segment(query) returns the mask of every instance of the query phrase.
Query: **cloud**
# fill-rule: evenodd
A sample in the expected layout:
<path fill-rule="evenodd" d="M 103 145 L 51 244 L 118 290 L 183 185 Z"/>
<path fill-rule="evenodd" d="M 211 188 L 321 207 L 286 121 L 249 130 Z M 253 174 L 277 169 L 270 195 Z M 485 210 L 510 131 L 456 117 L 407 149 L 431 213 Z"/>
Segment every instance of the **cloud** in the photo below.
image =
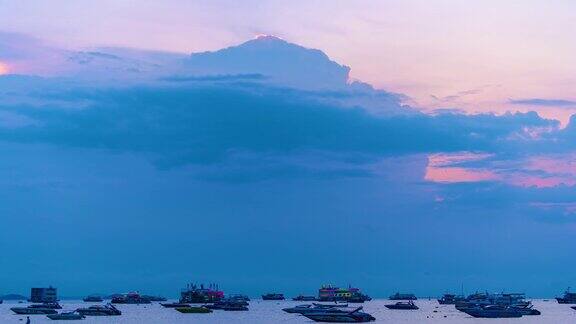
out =
<path fill-rule="evenodd" d="M 46 94 L 47 98 L 87 104 L 83 109 L 58 109 L 26 105 L 4 105 L 3 110 L 21 115 L 38 122 L 38 126 L 22 127 L 14 131 L 0 131 L 0 140 L 23 142 L 39 142 L 65 146 L 95 148 L 150 154 L 169 164 L 208 163 L 220 161 L 232 150 L 266 153 L 286 153 L 312 150 L 338 153 L 379 155 L 471 150 L 501 150 L 510 145 L 528 144 L 521 139 L 507 139 L 511 134 L 520 133 L 531 127 L 553 127 L 557 122 L 543 119 L 533 113 L 498 116 L 489 114 L 468 116 L 455 114 L 428 115 L 420 114 L 408 116 L 384 117 L 376 116 L 360 108 L 352 109 L 320 103 L 295 90 L 285 93 L 267 86 L 238 87 L 227 85 L 196 86 L 186 85 L 167 86 L 166 85 L 111 88 L 73 88 Z"/>
<path fill-rule="evenodd" d="M 567 100 L 561 99 L 551 99 L 533 98 L 528 99 L 524 99 L 510 100 L 509 103 L 519 105 L 542 106 L 547 107 L 571 107 L 576 106 L 576 101 Z"/>
<path fill-rule="evenodd" d="M 224 75 L 214 75 L 192 76 L 171 76 L 160 78 L 164 81 L 175 82 L 195 82 L 210 81 L 214 82 L 227 81 L 252 81 L 265 80 L 266 76 L 256 73 L 248 74 Z"/>

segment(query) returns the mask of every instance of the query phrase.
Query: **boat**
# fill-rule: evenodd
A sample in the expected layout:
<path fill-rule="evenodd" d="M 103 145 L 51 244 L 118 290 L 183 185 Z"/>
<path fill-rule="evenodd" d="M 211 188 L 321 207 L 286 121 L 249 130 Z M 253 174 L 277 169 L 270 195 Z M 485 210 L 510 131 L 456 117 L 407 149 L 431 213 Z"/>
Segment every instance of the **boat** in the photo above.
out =
<path fill-rule="evenodd" d="M 55 309 L 51 308 L 29 307 L 31 306 L 27 307 L 17 307 L 9 308 L 15 313 L 21 315 L 41 315 L 56 314 L 58 313 Z"/>
<path fill-rule="evenodd" d="M 518 306 L 509 306 L 512 308 L 520 312 L 523 316 L 527 315 L 530 316 L 537 315 L 541 315 L 541 312 L 533 308 L 533 305 L 529 304 L 531 305 L 525 306 L 522 305 Z"/>
<path fill-rule="evenodd" d="M 309 304 L 299 305 L 292 307 L 281 309 L 285 312 L 290 313 L 296 313 L 300 314 L 311 313 L 328 310 L 335 308 L 346 308 L 349 306 L 346 304 L 324 304 L 312 303 L 314 304 Z"/>
<path fill-rule="evenodd" d="M 72 312 L 65 312 L 58 314 L 50 314 L 46 316 L 52 320 L 81 320 L 85 318 L 85 316 L 74 311 Z"/>
<path fill-rule="evenodd" d="M 175 302 L 173 303 L 160 303 L 160 305 L 166 308 L 170 308 L 185 307 L 190 307 L 190 304 L 184 303 Z"/>
<path fill-rule="evenodd" d="M 386 308 L 396 310 L 418 310 L 419 308 L 420 307 L 416 306 L 412 300 L 406 302 L 404 301 L 400 301 L 394 304 L 391 304 L 385 305 Z"/>
<path fill-rule="evenodd" d="M 249 309 L 247 306 L 238 304 L 229 303 L 221 307 L 220 309 L 226 311 L 248 311 Z"/>
<path fill-rule="evenodd" d="M 314 296 L 310 296 L 300 295 L 293 298 L 291 299 L 294 301 L 315 301 L 318 299 Z"/>
<path fill-rule="evenodd" d="M 457 296 L 454 294 L 444 294 L 441 299 L 437 299 L 438 303 L 442 305 L 454 305 L 459 301 L 463 301 L 466 299 L 462 296 Z"/>
<path fill-rule="evenodd" d="M 319 289 L 318 294 L 318 301 L 323 301 L 336 302 L 338 301 L 354 303 L 362 303 L 366 301 L 370 301 L 372 299 L 367 295 L 362 293 L 359 288 L 357 288 L 350 286 L 347 288 L 341 288 L 330 285 L 324 285 Z"/>
<path fill-rule="evenodd" d="M 76 311 L 80 314 L 86 316 L 117 316 L 122 314 L 120 310 L 118 310 L 115 306 L 111 304 L 106 304 L 108 305 L 97 305 L 91 306 L 87 308 L 78 308 Z"/>
<path fill-rule="evenodd" d="M 249 304 L 246 300 L 238 299 L 226 298 L 214 303 L 204 305 L 204 307 L 211 309 L 215 309 L 224 310 L 227 308 L 231 309 L 236 308 L 246 307 L 250 305 Z"/>
<path fill-rule="evenodd" d="M 414 294 L 408 293 L 409 294 L 401 293 L 397 292 L 389 297 L 389 300 L 417 300 L 417 298 Z"/>
<path fill-rule="evenodd" d="M 95 295 L 91 295 L 84 298 L 83 299 L 84 302 L 102 302 L 103 300 L 103 298 L 99 296 Z"/>
<path fill-rule="evenodd" d="M 279 300 L 285 300 L 285 298 L 283 294 L 277 293 L 266 293 L 268 294 L 262 295 L 262 300 L 274 300 L 278 301 Z"/>
<path fill-rule="evenodd" d="M 176 307 L 175 310 L 181 313 L 209 313 L 213 312 L 212 310 L 202 306 L 197 306 L 191 307 L 193 306 L 188 306 L 186 307 Z"/>
<path fill-rule="evenodd" d="M 250 299 L 247 295 L 237 294 L 233 294 L 235 295 L 230 295 L 225 299 L 239 301 L 249 302 L 250 300 Z"/>
<path fill-rule="evenodd" d="M 353 323 L 368 322 L 375 321 L 375 318 L 371 315 L 367 313 L 361 311 L 363 307 L 359 307 L 350 311 L 337 308 L 327 310 L 304 314 L 302 315 L 316 322 L 346 323 Z"/>
<path fill-rule="evenodd" d="M 559 304 L 576 304 L 576 293 L 570 292 L 570 288 L 568 288 L 564 293 L 563 297 L 557 297 L 556 299 Z"/>
<path fill-rule="evenodd" d="M 508 306 L 496 305 L 487 305 L 489 306 L 484 306 L 470 307 L 462 311 L 469 315 L 476 318 L 515 318 L 522 317 L 522 313 L 517 309 L 513 307 Z"/>
<path fill-rule="evenodd" d="M 224 299 L 224 292 L 219 290 L 217 284 L 211 284 L 206 287 L 202 284 L 198 285 L 194 284 L 188 284 L 181 292 L 180 303 L 187 303 L 191 304 L 198 303 L 202 304 L 209 303 L 213 303 Z"/>
<path fill-rule="evenodd" d="M 132 292 L 127 294 L 116 296 L 112 298 L 111 303 L 116 304 L 150 304 L 151 302 L 149 299 L 145 298 L 136 292 Z"/>
<path fill-rule="evenodd" d="M 159 296 L 146 295 L 142 295 L 142 298 L 150 300 L 152 302 L 163 302 L 168 300 L 165 297 Z"/>

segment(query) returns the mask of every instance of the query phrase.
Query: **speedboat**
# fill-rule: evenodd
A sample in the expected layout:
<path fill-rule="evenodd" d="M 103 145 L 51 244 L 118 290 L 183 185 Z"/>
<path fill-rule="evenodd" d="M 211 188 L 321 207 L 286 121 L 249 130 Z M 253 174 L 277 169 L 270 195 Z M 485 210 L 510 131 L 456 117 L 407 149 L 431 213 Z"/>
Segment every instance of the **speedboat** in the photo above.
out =
<path fill-rule="evenodd" d="M 405 302 L 401 301 L 394 304 L 385 305 L 386 308 L 396 310 L 417 310 L 420 308 L 419 307 L 415 305 L 413 301 L 411 301 Z"/>
<path fill-rule="evenodd" d="M 368 322 L 375 321 L 375 318 L 371 315 L 367 313 L 361 311 L 363 307 L 359 307 L 350 311 L 336 308 L 304 314 L 302 315 L 316 322 L 326 322 L 351 323 Z"/>
<path fill-rule="evenodd" d="M 346 308 L 349 306 L 346 304 L 323 304 L 313 303 L 315 304 L 310 304 L 298 305 L 294 307 L 286 308 L 282 310 L 288 313 L 296 313 L 301 314 L 310 313 L 337 308 Z"/>
<path fill-rule="evenodd" d="M 122 314 L 120 310 L 119 310 L 111 304 L 107 304 L 109 305 L 97 305 L 91 306 L 87 308 L 78 308 L 76 311 L 80 314 L 86 316 L 117 316 Z"/>
<path fill-rule="evenodd" d="M 57 314 L 57 310 L 50 308 L 44 308 L 34 307 L 36 308 L 30 307 L 12 307 L 14 308 L 9 308 L 15 313 L 21 315 L 40 315 Z"/>
<path fill-rule="evenodd" d="M 473 317 L 480 318 L 515 318 L 522 317 L 523 313 L 516 308 L 508 306 L 494 305 L 487 305 L 489 306 L 484 306 L 470 307 L 463 310 L 462 311 Z"/>
<path fill-rule="evenodd" d="M 42 304 L 33 304 L 26 307 L 16 307 L 10 308 L 14 313 L 24 315 L 38 315 L 57 314 L 56 308 L 59 309 L 63 308 L 57 303 L 44 303 Z"/>
<path fill-rule="evenodd" d="M 52 314 L 46 316 L 52 320 L 81 320 L 85 318 L 85 316 L 74 311 L 72 312 L 65 312 L 58 314 Z"/>

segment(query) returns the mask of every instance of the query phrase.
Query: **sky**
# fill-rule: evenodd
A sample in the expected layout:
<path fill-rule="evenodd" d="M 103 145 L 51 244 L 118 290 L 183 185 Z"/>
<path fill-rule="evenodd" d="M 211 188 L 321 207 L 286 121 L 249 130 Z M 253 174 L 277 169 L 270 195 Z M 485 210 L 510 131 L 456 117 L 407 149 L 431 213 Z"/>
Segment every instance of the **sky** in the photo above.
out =
<path fill-rule="evenodd" d="M 337 61 L 352 68 L 351 76 L 387 90 L 408 95 L 412 104 L 431 110 L 441 108 L 462 109 L 469 112 L 535 110 L 544 116 L 559 119 L 565 123 L 576 108 L 576 98 L 572 92 L 576 81 L 573 61 L 576 51 L 571 31 L 576 28 L 576 3 L 567 0 L 477 1 L 438 0 L 431 4 L 427 0 L 347 1 L 243 1 L 241 5 L 235 1 L 222 0 L 210 1 L 92 1 L 79 3 L 67 0 L 45 1 L 4 1 L 0 1 L 0 29 L 34 35 L 63 47 L 114 45 L 186 53 L 218 49 L 240 43 L 259 34 L 272 34 L 305 46 L 322 49 Z M 570 105 L 540 104 L 516 101 L 535 98 L 539 99 L 572 101 Z"/>
<path fill-rule="evenodd" d="M 522 291 L 533 296 L 553 296 L 574 283 L 576 212 L 576 126 L 571 116 L 576 110 L 573 31 L 575 4 L 568 1 L 398 1 L 235 1 L 0 1 L 0 190 L 0 270 L 0 293 L 27 293 L 29 287 L 55 285 L 63 296 L 138 291 L 174 297 L 187 282 L 217 282 L 227 292 L 256 296 L 274 289 L 289 295 L 314 294 L 321 284 L 354 285 L 379 298 L 400 290 L 426 296 L 461 290 Z"/>

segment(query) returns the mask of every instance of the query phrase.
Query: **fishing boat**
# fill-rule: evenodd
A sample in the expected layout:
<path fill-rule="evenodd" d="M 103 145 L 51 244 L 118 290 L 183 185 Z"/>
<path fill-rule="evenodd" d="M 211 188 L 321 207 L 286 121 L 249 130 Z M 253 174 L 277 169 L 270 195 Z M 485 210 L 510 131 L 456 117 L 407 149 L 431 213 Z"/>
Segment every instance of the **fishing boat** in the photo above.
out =
<path fill-rule="evenodd" d="M 415 305 L 413 301 L 409 300 L 411 301 L 404 302 L 406 301 L 400 301 L 394 304 L 391 304 L 385 305 L 386 308 L 396 310 L 417 310 L 420 308 L 419 307 Z"/>
<path fill-rule="evenodd" d="M 80 314 L 86 316 L 118 316 L 122 314 L 121 311 L 111 304 L 107 304 L 109 305 L 96 305 L 85 308 L 78 308 L 76 311 Z"/>
<path fill-rule="evenodd" d="M 302 315 L 316 322 L 346 323 L 356 323 L 376 321 L 372 315 L 361 311 L 362 307 L 357 308 L 350 311 L 335 308 L 323 311 L 319 311 L 311 313 L 303 314 Z"/>
<path fill-rule="evenodd" d="M 58 314 L 51 314 L 47 315 L 48 318 L 52 320 L 81 320 L 85 318 L 85 316 L 76 312 L 72 311 L 74 312 L 65 312 Z"/>
<path fill-rule="evenodd" d="M 176 307 L 175 310 L 181 313 L 199 313 L 201 314 L 206 313 L 210 313 L 214 312 L 212 310 L 202 306 L 197 306 L 191 307 L 193 306 L 190 306 L 186 307 Z"/>
<path fill-rule="evenodd" d="M 285 300 L 285 298 L 283 294 L 277 293 L 269 293 L 262 295 L 262 300 L 274 300 L 278 301 L 281 300 Z"/>

